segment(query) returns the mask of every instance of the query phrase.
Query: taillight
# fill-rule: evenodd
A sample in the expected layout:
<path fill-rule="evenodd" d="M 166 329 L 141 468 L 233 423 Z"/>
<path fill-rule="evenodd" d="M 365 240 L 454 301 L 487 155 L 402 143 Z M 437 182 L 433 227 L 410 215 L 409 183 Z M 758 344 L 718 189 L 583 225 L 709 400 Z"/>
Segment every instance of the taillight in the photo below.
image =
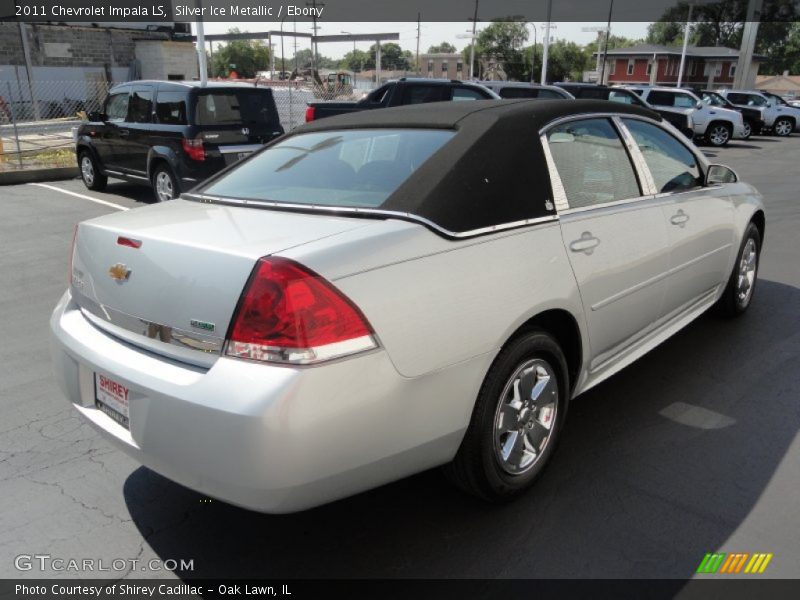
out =
<path fill-rule="evenodd" d="M 75 247 L 77 233 L 78 229 L 77 223 L 74 227 L 70 249 L 69 257 L 68 276 L 68 286 L 71 286 L 73 281 L 73 267 Z"/>
<path fill-rule="evenodd" d="M 315 117 L 315 107 L 311 106 L 306 107 L 305 116 L 305 121 L 306 123 L 314 121 Z"/>
<path fill-rule="evenodd" d="M 277 257 L 264 257 L 258 261 L 244 290 L 229 330 L 225 353 L 229 356 L 261 361 L 297 364 L 310 364 L 360 352 L 377 347 L 372 328 L 362 313 L 346 296 L 318 274 L 289 259 Z"/>
<path fill-rule="evenodd" d="M 182 145 L 185 152 L 190 159 L 198 161 L 205 161 L 205 152 L 202 139 L 199 138 L 193 139 L 182 138 Z"/>

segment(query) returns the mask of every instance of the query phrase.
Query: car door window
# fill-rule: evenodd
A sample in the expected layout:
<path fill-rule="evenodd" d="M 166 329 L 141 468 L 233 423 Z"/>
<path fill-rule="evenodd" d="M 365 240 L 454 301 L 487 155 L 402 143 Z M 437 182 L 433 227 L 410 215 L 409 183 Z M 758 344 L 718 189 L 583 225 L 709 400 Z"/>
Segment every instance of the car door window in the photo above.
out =
<path fill-rule="evenodd" d="M 149 89 L 139 89 L 132 92 L 129 100 L 127 121 L 133 123 L 148 123 L 151 121 L 153 92 Z"/>
<path fill-rule="evenodd" d="M 635 104 L 633 95 L 621 92 L 618 90 L 610 90 L 609 92 L 608 99 L 609 101 L 627 104 Z"/>
<path fill-rule="evenodd" d="M 441 101 L 442 97 L 442 92 L 443 86 L 437 85 L 413 85 L 404 88 L 402 105 L 426 103 Z"/>
<path fill-rule="evenodd" d="M 126 91 L 110 95 L 107 101 L 105 110 L 106 116 L 106 120 L 112 122 L 123 122 L 127 116 L 129 99 L 129 93 Z"/>
<path fill-rule="evenodd" d="M 463 87 L 457 87 L 453 89 L 452 100 L 455 101 L 467 101 L 482 100 L 487 98 L 477 91 L 469 88 Z"/>
<path fill-rule="evenodd" d="M 659 91 L 651 91 L 647 98 L 647 99 L 650 104 L 662 106 L 673 106 L 675 102 L 675 94 L 671 92 Z"/>
<path fill-rule="evenodd" d="M 498 94 L 505 99 L 528 98 L 537 98 L 539 90 L 527 87 L 504 87 L 499 90 Z"/>
<path fill-rule="evenodd" d="M 184 92 L 171 92 L 159 91 L 156 101 L 156 116 L 159 123 L 177 125 L 186 125 L 187 104 L 186 95 Z"/>
<path fill-rule="evenodd" d="M 696 157 L 686 146 L 668 132 L 657 126 L 641 121 L 633 119 L 622 119 L 642 153 L 647 164 L 659 193 L 683 191 L 696 188 L 702 185 L 703 177 Z"/>
<path fill-rule="evenodd" d="M 550 129 L 547 135 L 549 148 L 565 191 L 570 208 L 585 207 L 638 197 L 641 193 L 631 161 L 615 129 L 607 119 L 587 119 L 565 123 Z"/>
<path fill-rule="evenodd" d="M 689 94 L 678 93 L 674 95 L 674 106 L 682 108 L 695 108 L 697 104 L 697 100 Z"/>
<path fill-rule="evenodd" d="M 552 90 L 546 89 L 540 89 L 538 97 L 548 99 L 564 99 L 564 96 Z"/>

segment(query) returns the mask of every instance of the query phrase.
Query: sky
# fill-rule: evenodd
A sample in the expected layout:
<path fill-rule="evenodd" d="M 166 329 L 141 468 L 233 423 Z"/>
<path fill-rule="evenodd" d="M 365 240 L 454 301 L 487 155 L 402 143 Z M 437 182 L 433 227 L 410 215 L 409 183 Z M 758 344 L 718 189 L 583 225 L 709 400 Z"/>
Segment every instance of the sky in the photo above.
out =
<path fill-rule="evenodd" d="M 360 22 L 340 23 L 319 21 L 319 35 L 337 35 L 343 33 L 399 33 L 399 43 L 404 50 L 416 51 L 417 22 Z M 469 36 L 471 32 L 471 23 L 467 22 L 422 22 L 420 34 L 420 52 L 424 54 L 430 46 L 446 41 L 456 46 L 459 51 L 470 43 L 468 37 L 459 39 L 459 35 Z M 607 23 L 588 23 L 560 22 L 551 24 L 551 40 L 562 39 L 583 45 L 595 39 L 598 34 L 592 31 L 586 32 L 581 29 L 593 27 L 605 27 Z M 225 33 L 230 29 L 236 27 L 242 31 L 255 32 L 280 29 L 280 22 L 247 22 L 241 23 L 205 22 L 205 30 L 206 34 Z M 611 34 L 634 38 L 642 38 L 646 36 L 648 23 L 641 22 L 619 23 L 611 23 Z M 319 53 L 330 58 L 341 58 L 353 49 L 352 42 L 346 43 L 325 43 L 319 45 Z M 293 39 L 286 37 L 284 41 L 284 52 L 287 57 L 294 56 Z M 312 33 L 311 22 L 303 23 L 297 22 L 297 32 Z M 535 23 L 538 27 L 537 41 L 541 42 L 544 35 L 544 23 Z M 534 23 L 528 23 L 529 43 L 534 41 Z M 298 49 L 310 47 L 308 39 L 298 38 Z M 276 44 L 276 56 L 281 56 L 280 38 L 273 38 L 273 44 Z M 363 50 L 368 49 L 373 42 L 358 42 L 356 48 Z M 293 23 L 285 22 L 284 30 L 293 31 Z M 479 23 L 478 30 L 487 25 Z"/>

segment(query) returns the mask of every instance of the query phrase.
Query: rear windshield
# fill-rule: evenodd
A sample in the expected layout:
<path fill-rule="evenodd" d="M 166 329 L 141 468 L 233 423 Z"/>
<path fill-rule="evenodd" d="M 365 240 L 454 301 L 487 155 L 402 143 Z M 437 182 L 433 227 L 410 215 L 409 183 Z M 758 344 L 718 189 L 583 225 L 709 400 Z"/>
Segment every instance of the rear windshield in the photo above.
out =
<path fill-rule="evenodd" d="M 272 125 L 275 119 L 273 108 L 274 103 L 270 92 L 266 90 L 259 90 L 237 89 L 235 90 L 220 90 L 206 91 L 198 93 L 195 106 L 195 117 L 196 125 L 203 126 L 244 124 L 249 125 Z"/>
<path fill-rule="evenodd" d="M 387 199 L 412 173 L 456 133 L 448 130 L 387 129 L 328 131 L 293 135 L 271 146 L 227 173 L 204 189 L 203 193 L 226 197 L 308 205 L 373 208 L 380 207 Z"/>

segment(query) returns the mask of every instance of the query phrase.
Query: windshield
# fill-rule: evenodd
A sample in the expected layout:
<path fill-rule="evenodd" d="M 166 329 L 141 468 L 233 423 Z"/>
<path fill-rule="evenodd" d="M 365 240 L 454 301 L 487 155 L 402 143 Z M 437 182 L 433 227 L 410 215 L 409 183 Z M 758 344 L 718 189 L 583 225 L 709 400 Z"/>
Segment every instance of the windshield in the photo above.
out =
<path fill-rule="evenodd" d="M 380 207 L 395 190 L 435 152 L 455 134 L 450 130 L 388 129 L 345 130 L 300 134 L 288 137 L 264 150 L 209 185 L 202 192 L 210 195 L 284 203 L 331 206 L 373 208 Z"/>
<path fill-rule="evenodd" d="M 266 90 L 246 89 L 237 89 L 233 90 L 222 90 L 206 91 L 198 93 L 195 106 L 196 124 L 202 126 L 225 125 L 272 125 L 274 118 L 272 108 L 273 103 L 270 99 L 270 92 Z"/>
<path fill-rule="evenodd" d="M 788 105 L 781 97 L 774 94 L 768 93 L 764 93 L 771 105 Z"/>

